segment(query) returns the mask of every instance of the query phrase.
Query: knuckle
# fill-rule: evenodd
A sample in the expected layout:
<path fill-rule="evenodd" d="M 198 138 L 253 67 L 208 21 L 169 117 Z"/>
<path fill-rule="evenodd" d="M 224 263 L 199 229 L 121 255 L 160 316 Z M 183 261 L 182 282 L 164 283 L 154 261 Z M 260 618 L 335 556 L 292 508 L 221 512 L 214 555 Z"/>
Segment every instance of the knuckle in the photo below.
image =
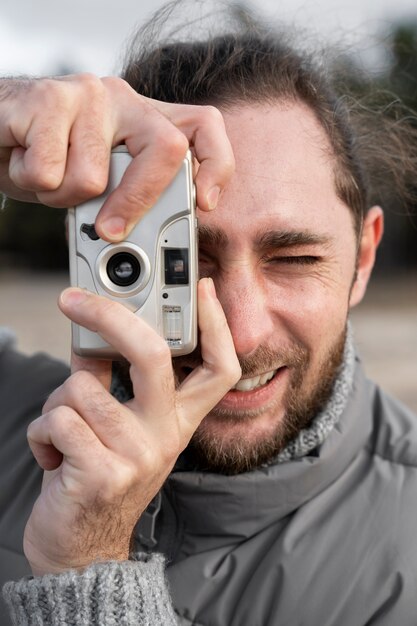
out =
<path fill-rule="evenodd" d="M 10 178 L 19 185 L 22 189 L 35 190 L 41 192 L 48 192 L 57 190 L 63 179 L 53 171 L 53 167 L 57 163 L 51 162 L 51 159 L 43 158 L 41 163 L 36 164 L 29 170 L 21 171 L 17 172 L 11 171 Z"/>
<path fill-rule="evenodd" d="M 219 125 L 224 126 L 224 119 L 222 114 L 218 108 L 212 105 L 203 105 L 201 108 L 201 113 L 203 116 L 206 123 L 211 124 L 218 126 Z"/>
<path fill-rule="evenodd" d="M 131 92 L 133 91 L 129 84 L 123 79 L 119 77 L 115 76 L 107 76 L 101 79 L 102 84 L 105 89 L 109 89 L 111 91 L 127 91 Z"/>
<path fill-rule="evenodd" d="M 83 175 L 81 179 L 77 182 L 77 193 L 83 197 L 88 198 L 94 197 L 100 195 L 105 191 L 107 184 L 106 175 L 102 172 L 95 172 L 97 173 L 90 172 L 89 174 Z"/>
<path fill-rule="evenodd" d="M 94 96 L 103 97 L 105 91 L 103 83 L 101 79 L 94 74 L 89 72 L 85 72 L 77 75 L 77 80 L 80 86 L 88 92 L 89 97 Z"/>
<path fill-rule="evenodd" d="M 155 454 L 154 450 L 149 448 L 146 454 L 142 455 L 140 458 L 140 465 L 137 470 L 138 474 L 137 478 L 137 482 L 148 481 L 159 473 L 161 465 L 161 459 L 159 453 Z"/>
<path fill-rule="evenodd" d="M 139 473 L 134 465 L 127 462 L 119 463 L 109 461 L 106 474 L 111 476 L 111 481 L 105 481 L 100 490 L 101 496 L 104 500 L 109 501 L 113 500 L 116 497 L 122 496 L 128 492 L 137 485 L 139 478 Z"/>
<path fill-rule="evenodd" d="M 45 416 L 47 422 L 48 428 L 52 435 L 59 436 L 69 436 L 70 433 L 72 439 L 82 438 L 84 435 L 83 425 L 77 413 L 68 407 L 63 405 L 58 407 L 57 407 Z"/>
<path fill-rule="evenodd" d="M 187 138 L 181 131 L 172 125 L 171 124 L 170 130 L 163 135 L 159 135 L 158 142 L 159 143 L 158 147 L 163 155 L 165 155 L 170 158 L 175 165 L 177 165 L 178 161 L 184 157 L 189 145 Z"/>
<path fill-rule="evenodd" d="M 101 80 L 94 74 L 91 72 L 82 72 L 78 74 L 77 73 L 77 78 L 81 83 L 89 85 L 90 84 L 94 85 L 98 85 L 101 84 Z"/>
<path fill-rule="evenodd" d="M 162 162 L 165 167 L 176 170 L 184 157 L 189 146 L 188 140 L 183 133 L 167 120 L 156 129 L 152 139 L 152 147 L 154 154 L 158 155 L 158 172 Z"/>
<path fill-rule="evenodd" d="M 15 160 L 13 152 L 12 155 L 9 173 L 11 180 L 21 187 L 35 191 L 44 192 L 54 191 L 59 188 L 63 180 L 64 170 L 63 161 L 60 154 L 56 153 L 52 146 L 56 146 L 57 142 L 52 132 L 46 131 L 43 137 L 36 141 L 30 149 L 30 156 L 26 156 L 26 163 L 24 164 L 19 158 Z"/>
<path fill-rule="evenodd" d="M 171 352 L 169 347 L 164 340 L 156 341 L 155 342 L 151 349 L 150 359 L 152 359 L 152 363 L 156 368 L 161 367 L 165 367 L 167 363 L 171 361 Z M 166 385 L 168 386 L 168 381 L 166 381 Z"/>
<path fill-rule="evenodd" d="M 64 391 L 67 394 L 71 397 L 73 397 L 77 394 L 91 391 L 91 387 L 95 380 L 93 376 L 88 372 L 84 370 L 79 370 L 73 374 L 67 379 L 63 385 Z"/>

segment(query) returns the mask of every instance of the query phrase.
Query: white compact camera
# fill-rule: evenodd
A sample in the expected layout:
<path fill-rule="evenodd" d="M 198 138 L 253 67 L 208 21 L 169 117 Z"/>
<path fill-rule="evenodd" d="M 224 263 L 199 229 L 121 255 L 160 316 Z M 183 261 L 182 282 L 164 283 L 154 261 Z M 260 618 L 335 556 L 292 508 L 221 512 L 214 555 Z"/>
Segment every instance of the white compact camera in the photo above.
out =
<path fill-rule="evenodd" d="M 195 189 L 193 184 L 191 154 L 188 153 L 176 177 L 154 205 L 139 222 L 125 241 L 111 244 L 99 238 L 94 229 L 95 218 L 106 198 L 120 182 L 124 172 L 132 159 L 125 146 L 120 146 L 112 151 L 108 186 L 104 194 L 69 210 L 69 241 L 71 286 L 80 287 L 122 303 L 152 326 L 168 343 L 173 356 L 186 354 L 193 351 L 197 343 L 197 298 L 196 293 L 198 274 L 197 239 L 197 222 L 195 214 Z M 97 334 L 73 323 L 72 328 L 73 349 L 77 355 L 117 360 L 122 357 Z"/>

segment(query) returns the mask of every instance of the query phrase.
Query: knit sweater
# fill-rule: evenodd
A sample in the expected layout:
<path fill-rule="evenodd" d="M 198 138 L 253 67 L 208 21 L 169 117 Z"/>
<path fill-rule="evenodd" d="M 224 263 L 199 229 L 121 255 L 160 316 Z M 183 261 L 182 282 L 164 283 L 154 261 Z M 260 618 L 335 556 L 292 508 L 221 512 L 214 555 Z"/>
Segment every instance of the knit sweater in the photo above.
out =
<path fill-rule="evenodd" d="M 46 575 L 42 577 L 25 579 L 15 583 L 6 583 L 3 593 L 9 607 L 13 623 L 20 626 L 114 626 L 169 626 L 177 623 L 165 581 L 164 568 L 164 559 L 157 554 L 151 557 L 143 554 L 128 562 L 108 562 L 91 565 L 81 574 L 71 570 L 59 575 Z"/>

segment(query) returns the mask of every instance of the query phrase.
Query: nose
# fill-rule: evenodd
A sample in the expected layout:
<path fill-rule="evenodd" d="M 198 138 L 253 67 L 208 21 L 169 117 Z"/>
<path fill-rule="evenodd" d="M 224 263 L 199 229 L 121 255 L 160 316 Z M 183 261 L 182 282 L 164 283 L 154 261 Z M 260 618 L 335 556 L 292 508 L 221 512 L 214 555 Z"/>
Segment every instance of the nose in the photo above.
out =
<path fill-rule="evenodd" d="M 273 332 L 273 320 L 266 295 L 261 285 L 253 275 L 240 271 L 236 271 L 226 277 L 224 275 L 221 280 L 215 281 L 217 295 L 223 307 L 233 339 L 237 356 L 247 357 L 261 345 L 267 345 Z"/>

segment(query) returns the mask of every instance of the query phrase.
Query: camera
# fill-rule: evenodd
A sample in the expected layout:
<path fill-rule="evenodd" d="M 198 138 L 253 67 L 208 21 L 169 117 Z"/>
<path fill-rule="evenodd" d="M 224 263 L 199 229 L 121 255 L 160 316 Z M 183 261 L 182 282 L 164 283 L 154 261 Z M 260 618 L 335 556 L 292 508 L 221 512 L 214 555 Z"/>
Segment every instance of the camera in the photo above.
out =
<path fill-rule="evenodd" d="M 197 297 L 196 293 L 198 273 L 197 238 L 197 221 L 195 213 L 195 190 L 192 177 L 191 152 L 187 153 L 179 172 L 154 205 L 137 224 L 125 241 L 112 244 L 99 238 L 94 227 L 95 218 L 108 195 L 119 185 L 125 171 L 132 159 L 125 146 L 119 146 L 111 152 L 109 180 L 106 190 L 102 195 L 69 210 L 69 232 L 70 278 L 71 286 L 79 287 L 122 303 L 152 326 L 167 342 L 173 356 L 187 354 L 193 351 L 197 343 Z M 117 360 L 122 357 L 97 334 L 73 323 L 72 328 L 72 342 L 74 353 L 83 356 Z"/>

